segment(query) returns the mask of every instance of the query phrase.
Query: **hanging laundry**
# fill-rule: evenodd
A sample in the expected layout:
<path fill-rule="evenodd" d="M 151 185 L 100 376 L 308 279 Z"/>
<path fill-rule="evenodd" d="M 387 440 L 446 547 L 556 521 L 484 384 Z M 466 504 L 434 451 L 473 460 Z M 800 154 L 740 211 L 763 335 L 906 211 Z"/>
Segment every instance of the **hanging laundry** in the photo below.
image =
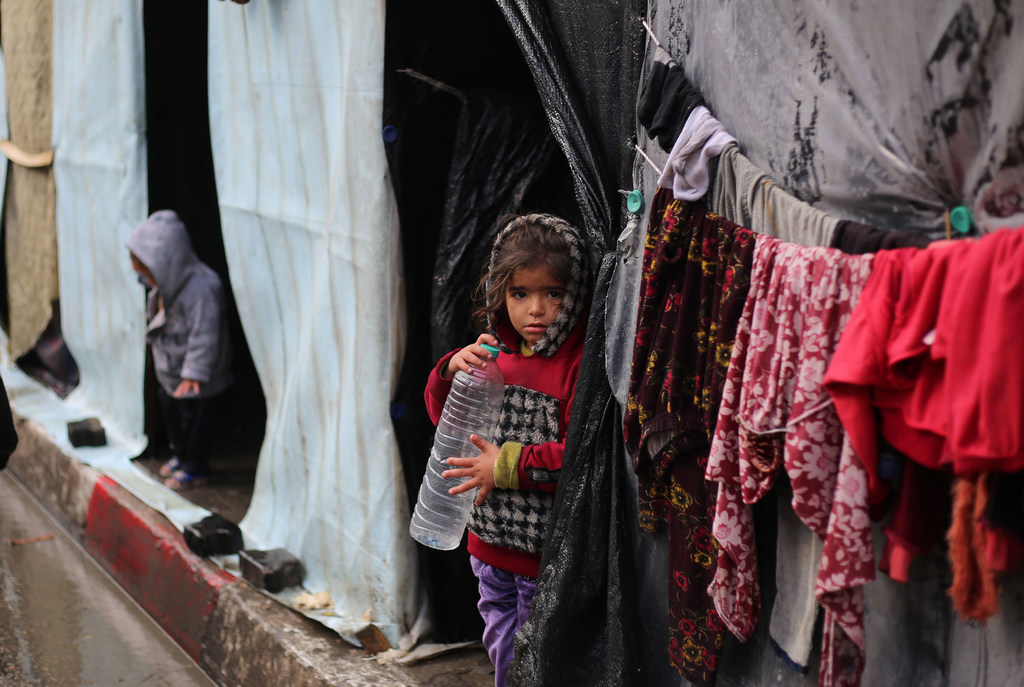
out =
<path fill-rule="evenodd" d="M 708 203 L 711 210 L 735 223 L 765 235 L 775 237 L 787 242 L 805 246 L 828 246 L 833 244 L 833 239 L 839 220 L 819 210 L 790 194 L 744 156 L 737 145 L 731 145 L 723 149 L 718 159 L 716 176 Z"/>
<path fill-rule="evenodd" d="M 709 195 L 711 207 L 727 218 L 758 232 L 801 245 L 825 245 L 843 223 L 786 192 L 740 153 L 738 145 L 730 144 L 711 166 L 714 180 Z M 820 560 L 821 542 L 815 533 L 807 529 L 793 513 L 789 504 L 780 504 L 778 519 L 778 546 L 786 545 L 786 555 L 777 558 L 776 583 L 777 593 L 773 607 L 769 633 L 773 647 L 787 665 L 801 673 L 806 672 L 813 640 L 817 603 L 814 593 L 814 578 Z M 813 575 L 809 580 L 796 573 L 795 561 L 810 566 Z"/>
<path fill-rule="evenodd" d="M 847 440 L 822 382 L 826 368 L 871 270 L 871 256 L 847 256 L 830 248 L 805 248 L 760 235 L 757 242 L 748 295 L 736 335 L 707 468 L 707 479 L 720 482 L 713 529 L 720 546 L 717 572 L 709 589 L 722 620 L 743 641 L 752 635 L 761 609 L 751 505 L 771 489 L 781 469 L 786 471 L 793 489 L 793 509 L 803 522 L 825 543 L 814 591 L 825 612 L 820 679 L 821 685 L 858 684 L 864 657 L 862 586 L 874 578 L 874 558 L 867 508 L 867 477 Z"/>
<path fill-rule="evenodd" d="M 948 438 L 956 474 L 975 474 L 989 469 L 1013 473 L 1024 468 L 1024 359 L 1012 353 L 1020 350 L 1021 324 L 1024 320 L 1024 232 L 1006 229 L 990 234 L 975 242 L 953 244 L 954 256 L 944 289 L 931 356 L 945 363 L 948 394 Z"/>
<path fill-rule="evenodd" d="M 985 552 L 985 533 L 981 517 L 987 500 L 983 480 L 961 478 L 956 481 L 951 525 L 948 534 L 949 553 L 953 575 L 953 582 L 949 592 L 955 606 L 962 617 L 985 621 L 998 610 L 998 583 L 995 573 L 987 563 Z"/>
<path fill-rule="evenodd" d="M 826 376 L 825 383 L 858 456 L 869 473 L 870 503 L 878 503 L 888 494 L 889 486 L 880 479 L 878 467 L 878 429 L 875 418 L 876 407 L 883 418 L 882 425 L 885 440 L 919 464 L 938 468 L 943 449 L 942 437 L 924 429 L 921 422 L 910 422 L 900 408 L 913 408 L 919 415 L 922 407 L 912 402 L 916 380 L 926 375 L 931 379 L 936 363 L 925 356 L 928 350 L 924 338 L 933 328 L 939 304 L 937 287 L 943 282 L 951 253 L 946 249 L 900 249 L 876 253 L 872 273 L 861 297 L 860 303 L 840 341 Z M 890 358 L 891 342 L 899 340 L 905 350 L 895 359 Z M 920 357 L 920 363 L 903 365 L 910 357 Z"/>
<path fill-rule="evenodd" d="M 914 230 L 901 231 L 885 230 L 846 220 L 842 220 L 837 223 L 832 241 L 830 245 L 841 250 L 845 253 L 854 254 L 874 253 L 880 250 L 885 250 L 909 247 L 925 248 L 933 241 L 927 234 Z"/>
<path fill-rule="evenodd" d="M 912 560 L 935 544 L 942 536 L 941 528 L 951 504 L 944 490 L 950 482 L 935 473 L 944 451 L 942 436 L 927 430 L 918 418 L 936 414 L 925 410 L 937 380 L 938 363 L 927 358 L 909 366 L 887 359 L 890 340 L 900 340 L 902 348 L 920 356 L 928 350 L 923 340 L 933 326 L 939 304 L 935 289 L 927 284 L 943 282 L 951 253 L 945 250 L 898 249 L 878 252 L 873 262 L 873 270 L 824 380 L 859 459 L 869 475 L 869 502 L 875 507 L 892 511 L 885 529 L 886 543 L 878 566 L 896 581 L 907 581 Z M 878 442 L 886 442 L 911 460 L 904 468 L 896 496 L 890 496 L 892 481 L 884 479 Z M 883 417 L 884 436 L 879 437 L 875 413 Z M 932 382 L 915 387 L 914 375 Z M 856 385 L 842 381 L 860 379 Z M 904 415 L 902 407 L 915 409 Z"/>
<path fill-rule="evenodd" d="M 878 252 L 874 271 L 824 380 L 856 451 L 869 474 L 871 501 L 878 504 L 885 496 L 889 486 L 880 477 L 877 460 L 877 433 L 923 468 L 948 471 L 965 479 L 956 484 L 953 524 L 947 534 L 954 571 L 952 594 L 957 610 L 965 617 L 983 619 L 995 611 L 986 587 L 993 578 L 985 573 L 990 545 L 995 569 L 1014 567 L 1018 537 L 1004 539 L 998 526 L 979 534 L 976 523 L 972 478 L 982 472 L 1018 473 L 1024 466 L 1024 422 L 1024 360 L 1005 352 L 1019 349 L 1019 323 L 1024 317 L 1024 231 L 1001 230 L 977 240 L 938 245 L 927 250 L 911 249 Z M 895 579 L 906 579 L 905 570 L 914 554 L 927 547 L 934 536 L 923 538 L 916 524 L 926 519 L 904 496 L 908 480 L 906 475 L 887 532 L 888 540 L 882 568 L 896 568 Z M 918 500 L 936 508 L 925 487 L 917 484 Z"/>
<path fill-rule="evenodd" d="M 709 189 L 709 161 L 719 155 L 729 143 L 735 143 L 736 139 L 726 131 L 723 124 L 711 115 L 710 111 L 704 106 L 699 106 L 693 109 L 674 144 L 658 181 L 659 187 L 672 189 L 674 197 L 678 200 L 696 201 L 702 198 Z"/>
<path fill-rule="evenodd" d="M 692 111 L 697 107 L 705 104 L 703 97 L 686 77 L 683 68 L 671 59 L 668 52 L 660 47 L 656 49 L 650 74 L 637 104 L 637 119 L 646 128 L 649 139 L 657 139 L 659 145 L 665 153 L 671 150 Z"/>
<path fill-rule="evenodd" d="M 633 459 L 639 484 L 640 528 L 648 532 L 667 530 L 669 542 L 669 575 L 670 661 L 688 680 L 700 685 L 714 684 L 725 631 L 705 590 L 714 573 L 715 544 L 710 529 L 715 488 L 703 479 L 708 450 L 734 335 L 746 294 L 756 235 L 708 212 L 703 205 L 679 202 L 665 189 L 659 189 L 653 199 L 643 265 L 643 275 L 629 396 L 623 425 L 626 447 Z"/>
<path fill-rule="evenodd" d="M 897 493 L 894 498 L 884 501 L 873 509 L 872 518 L 878 520 L 889 512 L 889 519 L 883 529 L 886 540 L 879 562 L 878 568 L 895 581 L 906 583 L 910 578 L 910 565 L 915 558 L 926 553 L 946 536 L 946 525 L 952 504 L 951 497 L 952 480 L 949 472 L 927 468 L 909 459 L 903 467 L 899 482 L 892 484 Z M 878 476 L 884 479 L 881 468 Z"/>
<path fill-rule="evenodd" d="M 1024 360 L 1005 353 L 1019 348 L 1019 322 L 1024 321 L 1024 231 L 1002 230 L 976 241 L 958 242 L 927 250 L 906 249 L 877 254 L 882 258 L 851 328 L 842 340 L 826 381 L 861 459 L 871 472 L 874 461 L 875 424 L 872 407 L 878 407 L 882 415 L 881 429 L 886 439 L 917 462 L 930 467 L 948 466 L 962 476 L 989 470 L 1016 472 L 1024 468 L 1024 423 L 1020 415 L 1024 404 Z M 873 494 L 884 488 L 873 475 Z"/>
<path fill-rule="evenodd" d="M 785 665 L 801 674 L 807 674 L 814 641 L 814 632 L 819 606 L 814 592 L 817 573 L 820 567 L 823 548 L 822 540 L 804 524 L 792 509 L 792 490 L 786 478 L 776 483 L 777 517 L 775 586 L 776 591 L 769 628 L 772 647 Z"/>

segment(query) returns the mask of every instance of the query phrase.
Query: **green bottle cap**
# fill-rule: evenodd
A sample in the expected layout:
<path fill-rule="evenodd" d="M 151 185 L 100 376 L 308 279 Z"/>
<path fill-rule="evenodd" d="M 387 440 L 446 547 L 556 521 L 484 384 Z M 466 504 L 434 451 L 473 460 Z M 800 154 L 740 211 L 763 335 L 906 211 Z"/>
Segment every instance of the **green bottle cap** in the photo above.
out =
<path fill-rule="evenodd" d="M 492 355 L 496 360 L 500 353 L 500 349 L 491 345 L 487 344 L 481 344 L 482 347 L 492 354 Z"/>
<path fill-rule="evenodd" d="M 972 224 L 972 220 L 970 211 L 966 206 L 960 205 L 953 208 L 950 212 L 950 221 L 954 229 L 961 234 L 965 234 L 969 232 Z"/>
<path fill-rule="evenodd" d="M 638 214 L 644 209 L 644 198 L 642 193 L 638 190 L 632 190 L 627 196 L 627 207 L 628 211 L 634 214 Z"/>

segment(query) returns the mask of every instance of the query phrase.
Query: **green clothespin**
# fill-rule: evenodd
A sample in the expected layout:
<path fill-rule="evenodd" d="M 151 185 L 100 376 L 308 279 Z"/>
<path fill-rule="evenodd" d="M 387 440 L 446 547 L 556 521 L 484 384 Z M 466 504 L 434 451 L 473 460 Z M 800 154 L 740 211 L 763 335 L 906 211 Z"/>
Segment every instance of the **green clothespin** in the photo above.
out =
<path fill-rule="evenodd" d="M 949 214 L 950 222 L 954 230 L 961 234 L 966 234 L 970 232 L 972 225 L 972 219 L 970 210 L 965 205 L 958 205 L 951 210 Z"/>
<path fill-rule="evenodd" d="M 644 207 L 644 198 L 642 193 L 638 190 L 633 190 L 627 194 L 627 207 L 628 211 L 634 214 L 638 214 L 641 213 Z"/>

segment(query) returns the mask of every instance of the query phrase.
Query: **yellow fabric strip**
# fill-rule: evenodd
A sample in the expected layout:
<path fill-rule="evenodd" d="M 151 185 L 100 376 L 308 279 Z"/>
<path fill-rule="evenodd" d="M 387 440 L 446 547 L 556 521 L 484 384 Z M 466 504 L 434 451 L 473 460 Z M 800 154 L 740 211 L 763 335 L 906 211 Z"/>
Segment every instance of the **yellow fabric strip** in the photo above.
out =
<path fill-rule="evenodd" d="M 519 489 L 519 483 L 518 466 L 521 456 L 523 445 L 517 442 L 505 442 L 500 449 L 499 456 L 494 465 L 494 471 L 495 487 L 503 489 Z"/>
<path fill-rule="evenodd" d="M 20 148 L 19 146 L 8 139 L 0 139 L 0 152 L 12 162 L 25 167 L 34 168 L 45 167 L 51 165 L 53 161 L 54 154 L 53 150 L 37 153 L 29 153 Z"/>

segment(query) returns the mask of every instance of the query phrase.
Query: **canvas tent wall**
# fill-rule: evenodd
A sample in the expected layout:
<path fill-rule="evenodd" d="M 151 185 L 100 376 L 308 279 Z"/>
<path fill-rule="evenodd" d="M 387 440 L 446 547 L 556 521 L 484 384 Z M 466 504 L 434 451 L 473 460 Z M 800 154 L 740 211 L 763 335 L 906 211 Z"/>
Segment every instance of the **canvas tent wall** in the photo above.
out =
<path fill-rule="evenodd" d="M 389 409 L 404 341 L 396 222 L 380 138 L 361 133 L 379 130 L 382 94 L 383 8 L 379 3 L 320 3 L 283 6 L 268 3 L 210 4 L 210 115 L 214 162 L 227 258 L 239 312 L 267 400 L 268 422 L 251 508 L 242 523 L 245 533 L 263 547 L 283 546 L 298 556 L 307 568 L 305 587 L 332 593 L 334 612 L 317 618 L 350 638 L 370 619 L 394 645 L 413 625 L 419 608 L 412 543 L 406 535 L 408 512 Z"/>
<path fill-rule="evenodd" d="M 63 329 L 65 339 L 74 350 L 83 380 L 64 404 L 51 393 L 29 382 L 15 367 L 3 369 L 16 410 L 46 425 L 69 451 L 65 422 L 89 415 L 103 416 L 111 446 L 95 451 L 91 461 L 101 463 L 137 453 L 144 445 L 141 429 L 141 384 L 144 349 L 131 343 L 141 338 L 145 315 L 138 310 L 138 293 L 130 267 L 123 264 L 123 242 L 138 216 L 146 212 L 144 135 L 140 128 L 142 85 L 132 70 L 123 67 L 140 61 L 142 36 L 134 2 L 117 2 L 87 9 L 86 3 L 54 3 L 52 17 L 52 131 L 45 136 L 54 150 L 53 181 L 62 192 L 56 196 L 56 255 L 64 310 Z M 95 60 L 81 59 L 83 54 L 95 55 Z"/>
<path fill-rule="evenodd" d="M 5 253 L 8 257 L 6 304 L 8 308 L 7 322 L 12 355 L 16 358 L 31 350 L 51 319 L 52 307 L 59 295 L 57 272 L 57 245 L 53 170 L 51 165 L 31 166 L 14 163 L 7 181 L 4 210 Z M 9 101 L 8 112 L 11 144 L 27 154 L 40 154 L 50 150 L 52 123 L 52 104 L 53 2 L 14 2 L 0 7 L 0 42 L 10 50 L 7 71 Z"/>

